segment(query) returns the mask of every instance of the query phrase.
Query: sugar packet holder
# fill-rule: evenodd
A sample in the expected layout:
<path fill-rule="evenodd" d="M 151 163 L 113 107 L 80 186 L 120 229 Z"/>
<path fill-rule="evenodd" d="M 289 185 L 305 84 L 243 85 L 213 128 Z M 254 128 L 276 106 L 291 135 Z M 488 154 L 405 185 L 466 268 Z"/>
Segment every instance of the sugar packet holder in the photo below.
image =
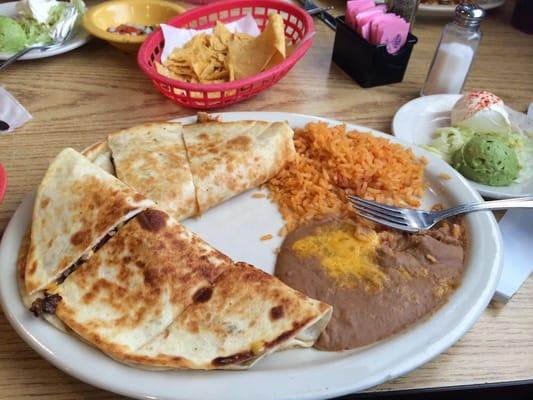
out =
<path fill-rule="evenodd" d="M 408 64 L 413 47 L 418 41 L 417 37 L 410 33 L 408 33 L 405 44 L 399 51 L 394 54 L 390 54 L 385 44 L 375 45 L 370 43 L 366 40 L 358 33 L 350 28 L 345 22 L 345 16 L 336 17 L 337 27 L 332 56 L 332 60 L 353 79 L 361 86 L 366 88 L 400 82 L 402 81 Z"/>

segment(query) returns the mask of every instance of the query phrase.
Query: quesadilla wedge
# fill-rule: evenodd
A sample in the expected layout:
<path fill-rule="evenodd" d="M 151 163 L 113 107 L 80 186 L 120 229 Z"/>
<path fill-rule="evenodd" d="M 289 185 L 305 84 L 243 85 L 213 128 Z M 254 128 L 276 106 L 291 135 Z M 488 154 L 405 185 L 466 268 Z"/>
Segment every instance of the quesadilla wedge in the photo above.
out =
<path fill-rule="evenodd" d="M 249 189 L 259 186 L 277 174 L 287 162 L 293 160 L 296 154 L 293 142 L 293 132 L 286 122 L 244 121 L 236 122 L 210 122 L 187 125 L 183 126 L 183 136 L 189 160 L 200 213 L 228 199 Z"/>
<path fill-rule="evenodd" d="M 196 214 L 198 210 L 192 177 L 182 136 L 182 125 L 178 123 L 153 123 L 126 129 L 108 136 L 108 141 L 112 154 L 112 158 L 116 171 L 117 177 L 127 184 L 155 201 L 159 207 L 180 220 Z"/>
<path fill-rule="evenodd" d="M 246 369 L 264 356 L 278 349 L 295 345 L 312 346 L 331 317 L 331 307 L 308 297 L 290 288 L 277 279 L 247 264 L 235 262 L 210 246 L 162 211 L 149 209 L 132 219 L 99 249 L 83 266 L 72 273 L 53 292 L 60 297 L 55 314 L 75 335 L 121 362 L 149 369 L 187 368 L 192 369 Z"/>
<path fill-rule="evenodd" d="M 73 149 L 66 148 L 51 163 L 38 189 L 33 210 L 30 244 L 25 272 L 26 289 L 30 295 L 54 285 L 56 281 L 83 260 L 89 258 L 94 248 L 104 240 L 108 234 L 120 224 L 145 209 L 155 204 L 91 162 Z"/>
<path fill-rule="evenodd" d="M 68 276 L 53 293 L 61 297 L 55 312 L 56 316 L 78 335 L 91 344 L 114 357 L 120 359 L 126 354 L 130 354 L 161 333 L 192 303 L 205 287 L 211 287 L 219 275 L 232 266 L 231 259 L 217 251 L 162 211 L 149 209 L 134 217 L 110 239 L 81 267 Z"/>
<path fill-rule="evenodd" d="M 111 151 L 108 145 L 107 140 L 103 140 L 98 142 L 83 150 L 81 154 L 83 155 L 96 165 L 112 175 L 116 176 L 114 167 L 112 162 L 111 155 Z"/>
<path fill-rule="evenodd" d="M 159 368 L 222 369 L 245 369 L 250 367 L 264 356 L 279 349 L 297 345 L 307 347 L 312 346 L 329 321 L 333 307 L 308 297 L 290 288 L 274 277 L 246 263 L 236 263 L 233 267 L 222 273 L 212 287 L 206 287 L 197 297 L 195 303 L 188 307 L 165 331 L 123 361 L 144 367 Z"/>
<path fill-rule="evenodd" d="M 43 297 L 43 292 L 37 292 L 31 295 L 27 292 L 25 284 L 25 271 L 27 264 L 27 257 L 30 244 L 31 228 L 28 228 L 22 240 L 19 250 L 17 261 L 17 280 L 19 291 L 23 304 L 27 309 L 31 309 L 35 300 Z M 67 328 L 55 314 L 51 313 L 41 313 L 42 317 L 46 319 L 51 324 L 63 332 L 67 332 Z"/>

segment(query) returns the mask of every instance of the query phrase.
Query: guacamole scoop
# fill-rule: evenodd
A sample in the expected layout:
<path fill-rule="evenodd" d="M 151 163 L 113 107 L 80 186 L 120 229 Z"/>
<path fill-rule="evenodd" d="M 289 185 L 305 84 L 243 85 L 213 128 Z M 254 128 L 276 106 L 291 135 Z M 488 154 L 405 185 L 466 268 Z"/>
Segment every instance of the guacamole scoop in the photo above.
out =
<path fill-rule="evenodd" d="M 26 46 L 27 42 L 27 38 L 26 34 L 24 30 L 18 22 L 12 18 L 5 16 L 0 16 L 0 52 L 13 53 L 22 50 Z"/>
<path fill-rule="evenodd" d="M 513 182 L 518 176 L 520 169 L 520 164 L 515 150 L 508 145 L 504 140 L 496 135 L 483 135 L 481 136 L 475 136 L 471 139 L 461 148 L 456 151 L 452 156 L 452 166 L 464 176 L 470 180 L 491 186 L 507 186 Z"/>

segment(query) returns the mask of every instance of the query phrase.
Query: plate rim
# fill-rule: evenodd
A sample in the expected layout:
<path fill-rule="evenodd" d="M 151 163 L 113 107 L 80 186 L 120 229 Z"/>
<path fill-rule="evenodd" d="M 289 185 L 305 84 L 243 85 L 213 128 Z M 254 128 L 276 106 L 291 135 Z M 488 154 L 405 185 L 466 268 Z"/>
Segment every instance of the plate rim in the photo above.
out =
<path fill-rule="evenodd" d="M 274 377 L 282 378 L 291 383 L 291 388 L 297 390 L 290 393 L 283 392 L 283 397 L 289 399 L 311 399 L 344 395 L 377 385 L 393 378 L 407 373 L 423 364 L 444 351 L 452 345 L 471 328 L 485 309 L 493 294 L 502 269 L 502 239 L 495 219 L 492 214 L 477 215 L 476 220 L 485 221 L 490 232 L 481 232 L 483 238 L 492 240 L 494 256 L 487 273 L 488 285 L 483 287 L 479 296 L 468 303 L 470 309 L 459 319 L 455 319 L 455 324 L 434 342 L 426 343 L 425 350 L 412 355 L 409 359 L 376 374 L 372 379 L 368 378 L 361 384 L 350 375 L 347 381 L 340 385 L 323 383 L 319 384 L 309 377 L 317 376 L 318 380 L 323 377 L 321 367 L 307 367 L 302 371 L 295 372 L 288 378 L 274 371 L 259 371 L 255 369 L 238 374 L 245 377 L 257 379 L 262 374 L 272 373 Z M 68 361 L 64 361 L 55 356 L 53 349 L 46 348 L 32 333 L 28 328 L 17 322 L 9 304 L 5 297 L 4 286 L 9 286 L 6 282 L 11 279 L 0 279 L 0 301 L 6 317 L 17 333 L 35 350 L 56 367 L 84 382 L 117 393 L 138 398 L 146 398 L 177 399 L 186 398 L 187 394 L 167 395 L 154 396 L 141 390 L 134 390 L 133 385 L 121 385 L 111 380 L 102 379 L 105 373 L 97 375 L 81 371 L 81 368 L 73 368 Z M 276 120 L 300 118 L 308 121 L 323 121 L 333 124 L 343 123 L 333 119 L 306 115 L 280 112 L 230 112 L 228 113 L 213 113 L 229 120 L 236 119 L 257 119 Z M 20 240 L 20 237 L 13 239 L 11 231 L 15 229 L 24 207 L 31 207 L 31 192 L 18 207 L 6 228 L 0 247 L 0 260 L 4 259 L 4 252 L 8 252 L 7 243 L 11 240 Z M 347 123 L 348 128 L 369 131 L 378 136 L 385 136 L 408 147 L 412 145 L 382 132 L 358 125 Z M 210 379 L 219 382 L 222 378 L 225 386 L 228 373 L 234 376 L 235 372 L 212 371 Z M 118 370 L 116 362 L 94 349 L 89 349 L 98 354 L 97 360 L 105 365 L 110 363 Z M 473 198 L 480 198 L 478 194 L 468 186 L 462 176 L 456 175 L 458 179 Z M 349 359 L 334 360 L 334 364 L 343 367 L 350 366 L 351 354 Z M 235 397 L 235 392 L 225 392 L 221 398 L 232 398 L 243 397 L 243 392 Z M 311 390 L 294 383 L 295 381 L 318 385 Z M 408 336 L 419 327 L 413 327 L 396 336 L 401 337 Z M 142 373 L 143 377 L 149 376 L 150 372 L 132 368 L 131 374 Z M 255 389 L 260 390 L 258 398 L 271 398 L 261 389 Z M 193 121 L 196 117 L 190 116 L 177 119 L 188 122 Z M 21 303 L 18 288 L 14 288 L 17 294 L 14 303 Z M 70 336 L 64 340 L 75 340 L 78 346 L 87 346 Z M 179 371 L 188 377 L 193 376 L 189 371 Z M 50 326 L 58 335 L 66 335 Z M 205 372 L 201 372 L 201 380 L 205 379 Z M 199 398 L 209 398 L 200 393 Z M 418 153 L 430 153 L 416 149 Z M 0 275 L 8 274 L 0 269 Z M 438 312 L 447 307 L 445 304 Z M 424 321 L 420 326 L 425 325 L 428 321 Z M 250 393 L 245 393 L 246 398 Z"/>
<path fill-rule="evenodd" d="M 90 35 L 80 24 L 77 33 L 60 47 L 51 50 L 41 51 L 36 51 L 28 53 L 18 59 L 17 61 L 26 61 L 51 57 L 69 52 L 82 46 L 90 40 Z M 4 3 L 0 3 L 0 15 L 13 17 L 13 14 L 3 14 L 1 9 L 9 9 L 16 6 L 19 1 L 12 1 Z M 4 61 L 11 57 L 15 53 L 4 53 L 0 52 L 0 61 Z"/>
<path fill-rule="evenodd" d="M 391 125 L 392 134 L 399 139 L 417 145 L 415 142 L 410 142 L 406 135 L 400 135 L 396 134 L 402 129 L 398 128 L 400 120 L 406 112 L 405 110 L 417 103 L 422 103 L 425 101 L 431 102 L 433 98 L 435 102 L 441 99 L 455 103 L 463 94 L 435 94 L 433 95 L 421 96 L 413 99 L 403 104 L 396 112 L 393 118 Z M 533 196 L 533 191 L 527 192 L 517 193 L 506 191 L 504 189 L 510 186 L 493 187 L 469 180 L 470 179 L 465 178 L 470 185 L 483 196 L 494 199 L 506 199 L 529 196 Z M 533 181 L 533 177 L 529 179 Z"/>
<path fill-rule="evenodd" d="M 453 15 L 456 5 L 448 5 L 430 4 L 420 3 L 418 8 L 417 15 L 424 16 L 446 16 Z M 489 2 L 480 6 L 486 10 L 488 10 L 500 7 L 505 3 L 505 0 L 488 0 Z"/>

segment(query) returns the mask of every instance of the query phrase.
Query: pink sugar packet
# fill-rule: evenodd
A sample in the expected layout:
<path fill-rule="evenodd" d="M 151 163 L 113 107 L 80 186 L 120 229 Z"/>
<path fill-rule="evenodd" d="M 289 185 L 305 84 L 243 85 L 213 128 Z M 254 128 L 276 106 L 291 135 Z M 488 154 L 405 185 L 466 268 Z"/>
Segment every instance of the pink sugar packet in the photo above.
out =
<path fill-rule="evenodd" d="M 377 6 L 369 8 L 359 12 L 355 17 L 355 21 L 356 31 L 364 37 L 362 34 L 362 27 L 379 15 L 385 14 L 387 9 L 386 5 L 382 4 Z"/>
<path fill-rule="evenodd" d="M 398 19 L 380 23 L 378 26 L 377 40 L 378 44 L 386 45 L 387 53 L 394 55 L 405 45 L 409 31 L 410 24 L 400 17 Z"/>
<path fill-rule="evenodd" d="M 355 22 L 355 18 L 358 13 L 364 10 L 375 6 L 374 0 L 348 0 L 347 4 L 345 16 L 345 23 L 354 30 L 356 30 Z"/>
<path fill-rule="evenodd" d="M 351 0 L 347 2 L 345 22 L 349 27 L 370 43 L 374 45 L 385 45 L 386 49 L 389 54 L 395 54 L 403 47 L 406 42 L 409 31 L 409 24 L 404 19 L 397 15 L 392 13 L 386 13 L 387 9 L 387 5 L 381 4 L 376 6 L 374 0 Z"/>
<path fill-rule="evenodd" d="M 378 28 L 388 23 L 393 23 L 399 19 L 397 15 L 390 13 L 385 14 L 377 16 L 370 21 L 369 34 L 368 40 L 371 44 L 376 45 L 380 44 L 378 34 Z"/>
<path fill-rule="evenodd" d="M 389 13 L 385 13 L 387 14 L 379 15 L 370 21 L 370 31 L 368 40 L 371 44 L 376 45 L 381 44 L 380 41 L 383 29 L 383 27 L 389 24 L 395 25 L 399 23 L 398 21 L 403 20 L 395 14 Z"/>
<path fill-rule="evenodd" d="M 369 41 L 369 37 L 371 22 L 371 20 L 362 26 L 360 30 L 361 30 L 360 34 L 368 43 Z"/>

